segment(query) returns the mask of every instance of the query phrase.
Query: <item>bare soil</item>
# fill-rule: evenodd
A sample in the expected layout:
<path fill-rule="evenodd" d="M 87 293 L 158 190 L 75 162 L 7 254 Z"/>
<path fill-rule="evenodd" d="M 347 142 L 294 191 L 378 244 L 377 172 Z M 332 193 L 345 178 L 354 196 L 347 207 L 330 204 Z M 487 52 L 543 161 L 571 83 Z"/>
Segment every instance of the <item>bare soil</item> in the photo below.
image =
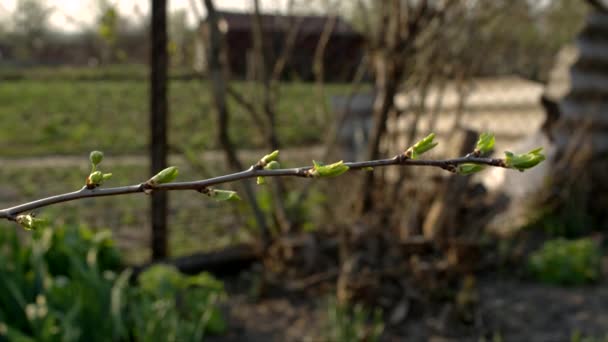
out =
<path fill-rule="evenodd" d="M 394 326 L 387 326 L 382 341 L 388 341 L 528 341 L 549 342 L 572 341 L 574 336 L 598 339 L 593 341 L 602 341 L 608 337 L 608 288 L 605 282 L 591 286 L 568 288 L 539 284 L 527 281 L 492 277 L 479 280 L 477 291 L 480 300 L 475 310 L 476 314 L 475 322 L 468 324 L 453 321 L 449 303 L 433 313 L 410 313 L 404 322 Z M 211 338 L 212 342 L 235 341 L 322 341 L 326 318 L 323 294 L 280 294 L 256 300 L 247 299 L 246 295 L 234 293 L 225 307 L 230 326 L 228 335 Z"/>

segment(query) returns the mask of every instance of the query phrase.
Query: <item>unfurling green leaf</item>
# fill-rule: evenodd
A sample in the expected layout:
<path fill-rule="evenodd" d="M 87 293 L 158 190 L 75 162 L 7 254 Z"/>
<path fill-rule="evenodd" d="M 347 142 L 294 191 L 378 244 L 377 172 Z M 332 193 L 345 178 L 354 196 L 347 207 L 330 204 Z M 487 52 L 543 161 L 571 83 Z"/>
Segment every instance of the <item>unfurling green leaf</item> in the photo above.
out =
<path fill-rule="evenodd" d="M 276 150 L 271 153 L 266 155 L 260 160 L 261 164 L 265 166 L 266 165 L 271 162 L 276 160 L 278 158 L 279 154 L 279 150 Z"/>
<path fill-rule="evenodd" d="M 172 182 L 177 176 L 178 175 L 178 171 L 177 167 L 173 166 L 169 166 L 171 167 L 166 168 L 158 173 L 146 182 L 150 185 L 154 185 L 159 184 Z"/>
<path fill-rule="evenodd" d="M 324 165 L 313 160 L 313 167 L 309 173 L 314 177 L 333 177 L 338 176 L 344 173 L 349 170 L 349 166 L 345 165 L 343 161 L 339 161 L 329 165 Z"/>
<path fill-rule="evenodd" d="M 265 165 L 264 169 L 269 170 L 271 170 L 280 169 L 281 165 L 276 161 L 272 160 L 274 161 L 271 161 L 267 164 Z"/>
<path fill-rule="evenodd" d="M 18 215 L 16 218 L 16 222 L 20 224 L 24 229 L 29 230 L 34 230 L 42 228 L 46 225 L 46 220 L 34 217 L 32 214 L 27 214 L 25 215 Z"/>
<path fill-rule="evenodd" d="M 104 181 L 108 180 L 112 177 L 112 173 L 107 173 L 105 174 L 100 171 L 94 171 L 87 177 L 86 182 L 86 187 L 90 189 L 95 188 L 101 185 Z"/>
<path fill-rule="evenodd" d="M 465 163 L 467 164 L 462 164 L 457 166 L 456 171 L 456 173 L 463 175 L 467 175 L 475 173 L 483 170 L 485 167 L 482 165 L 470 163 Z"/>
<path fill-rule="evenodd" d="M 505 152 L 506 157 L 505 160 L 505 164 L 507 167 L 516 169 L 520 171 L 531 168 L 535 166 L 541 162 L 545 160 L 545 156 L 542 152 L 542 147 L 530 151 L 524 154 L 519 154 L 517 155 L 509 151 Z"/>
<path fill-rule="evenodd" d="M 431 133 L 426 137 L 419 141 L 414 145 L 410 147 L 406 150 L 405 155 L 409 158 L 413 159 L 417 159 L 421 155 L 435 147 L 439 143 L 434 142 L 435 134 Z"/>
<path fill-rule="evenodd" d="M 94 172 L 93 172 L 89 175 L 88 180 L 92 185 L 100 185 L 103 180 L 103 173 L 100 171 L 96 171 Z"/>
<path fill-rule="evenodd" d="M 273 160 L 272 160 L 264 166 L 264 169 L 269 170 L 281 169 L 280 168 L 281 166 L 280 165 L 277 161 Z M 259 176 L 258 176 L 256 180 L 256 182 L 258 185 L 262 185 L 266 184 L 265 177 Z M 278 155 L 278 151 L 274 151 L 277 152 Z"/>
<path fill-rule="evenodd" d="M 207 193 L 208 196 L 216 200 L 217 201 L 232 201 L 241 200 L 241 199 L 235 191 L 210 189 Z"/>
<path fill-rule="evenodd" d="M 90 154 L 89 158 L 92 165 L 95 166 L 96 166 L 102 162 L 104 155 L 101 151 L 92 151 Z"/>
<path fill-rule="evenodd" d="M 476 153 L 482 155 L 489 153 L 493 150 L 495 142 L 495 137 L 493 134 L 489 133 L 482 133 L 479 138 L 476 145 L 475 152 Z"/>

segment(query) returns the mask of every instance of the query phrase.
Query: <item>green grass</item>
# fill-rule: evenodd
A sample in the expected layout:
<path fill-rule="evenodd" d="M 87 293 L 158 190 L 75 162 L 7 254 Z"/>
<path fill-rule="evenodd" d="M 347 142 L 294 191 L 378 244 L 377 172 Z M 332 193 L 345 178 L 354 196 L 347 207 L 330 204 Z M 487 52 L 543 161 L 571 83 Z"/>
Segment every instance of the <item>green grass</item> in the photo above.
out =
<path fill-rule="evenodd" d="M 245 201 L 233 202 L 217 202 L 195 191 L 172 191 L 170 195 L 170 205 L 168 222 L 170 229 L 169 249 L 173 256 L 186 255 L 194 252 L 215 250 L 236 243 L 249 241 L 258 234 L 252 227 L 252 215 Z M 110 229 L 129 263 L 141 263 L 149 259 L 149 198 L 143 194 L 131 194 L 122 196 L 92 198 L 53 205 L 36 211 L 39 216 L 49 220 L 54 225 L 84 225 L 98 229 Z M 7 165 L 0 168 L 0 209 L 52 195 L 77 190 L 83 186 L 90 167 L 87 156 L 83 154 L 81 166 L 44 166 L 24 169 Z M 106 153 L 106 156 L 98 168 L 104 172 L 110 172 L 114 175 L 102 187 L 114 187 L 141 183 L 147 179 L 149 170 L 147 165 L 128 165 L 110 164 L 114 155 Z M 180 169 L 178 180 L 182 181 L 199 179 L 204 176 L 183 161 L 171 162 Z M 308 203 L 310 212 L 301 212 L 293 213 L 294 217 L 315 215 L 322 206 L 323 200 L 313 190 L 313 195 Z M 284 163 L 286 167 L 302 165 L 306 162 L 300 155 L 295 155 Z M 268 203 L 266 188 L 256 187 L 263 204 L 272 210 Z M 241 183 L 232 183 L 220 188 L 237 190 L 243 196 Z M 220 175 L 226 171 L 222 162 L 212 168 L 213 175 Z M 309 179 L 290 179 L 296 189 Z M 243 160 L 247 163 L 254 163 L 254 160 Z M 4 226 L 12 223 L 0 222 Z"/>
<path fill-rule="evenodd" d="M 87 157 L 90 150 L 103 150 L 108 160 L 117 155 L 146 154 L 148 139 L 148 82 L 137 77 L 142 70 L 126 68 L 130 77 L 103 79 L 106 74 L 120 76 L 123 69 L 117 67 L 103 70 L 86 69 L 74 70 L 33 69 L 18 77 L 9 78 L 6 70 L 0 70 L 0 79 L 9 80 L 0 82 L 0 157 L 32 157 L 52 155 L 83 155 L 82 167 L 42 167 L 23 169 L 8 165 L 0 165 L 0 207 L 5 207 L 47 196 L 80 188 L 89 171 Z M 247 241 L 255 233 L 243 228 L 251 221 L 251 215 L 245 203 L 217 203 L 195 192 L 171 192 L 170 197 L 170 251 L 174 255 L 219 248 L 236 242 Z M 142 262 L 148 259 L 148 201 L 143 194 L 125 196 L 90 199 L 57 205 L 40 210 L 40 214 L 56 224 L 71 223 L 112 229 L 129 262 Z M 171 80 L 170 85 L 170 124 L 169 137 L 171 146 L 188 147 L 197 152 L 217 148 L 215 141 L 216 128 L 208 84 L 199 80 Z M 291 82 L 282 84 L 277 111 L 277 121 L 279 137 L 284 147 L 319 143 L 329 120 L 323 115 L 320 106 L 323 102 L 316 96 L 313 84 Z M 229 102 L 232 114 L 231 135 L 239 148 L 260 148 L 263 144 L 248 114 L 235 103 Z M 112 172 L 114 176 L 104 187 L 139 183 L 148 177 L 147 165 L 128 166 L 103 164 L 99 167 L 105 172 Z M 244 82 L 233 82 L 233 86 L 251 99 L 259 90 Z M 201 175 L 184 165 L 180 166 L 180 180 L 200 179 Z M 337 84 L 326 86 L 327 96 L 348 93 L 350 86 Z M 214 166 L 212 172 L 220 175 L 222 166 Z"/>
<path fill-rule="evenodd" d="M 85 153 L 94 149 L 100 149 L 113 154 L 145 153 L 148 140 L 148 82 L 135 80 L 119 81 L 39 80 L 24 79 L 26 80 L 2 82 L 0 86 L 0 156 L 11 157 Z M 215 135 L 216 128 L 208 84 L 197 80 L 175 80 L 170 82 L 170 119 L 169 141 L 174 146 L 188 146 L 200 150 L 217 148 Z M 277 122 L 279 138 L 284 146 L 302 145 L 319 142 L 327 125 L 327 119 L 321 113 L 319 106 L 322 102 L 316 97 L 313 84 L 295 83 L 285 83 L 282 88 L 277 111 Z M 232 113 L 230 133 L 237 145 L 243 148 L 260 147 L 263 143 L 248 114 L 235 103 L 229 102 Z M 326 95 L 345 94 L 350 88 L 345 85 L 328 85 Z M 245 83 L 236 82 L 232 84 L 245 95 L 250 94 L 255 90 Z"/>
<path fill-rule="evenodd" d="M 23 67 L 7 65 L 0 65 L 0 79 L 5 80 L 35 80 L 44 82 L 49 81 L 89 81 L 112 80 L 146 80 L 149 75 L 149 68 L 147 65 L 135 64 L 116 64 L 94 67 L 56 66 L 31 66 Z M 169 69 L 169 77 L 176 79 L 181 79 L 192 78 L 196 76 L 191 69 L 181 67 Z"/>
<path fill-rule="evenodd" d="M 248 241 L 252 232 L 242 229 L 244 225 L 238 217 L 250 215 L 244 202 L 232 203 L 218 203 L 194 191 L 170 193 L 170 206 L 169 225 L 171 227 L 169 244 L 172 255 L 180 255 L 219 248 L 238 242 Z M 142 193 L 115 197 L 87 199 L 55 205 L 37 211 L 39 216 L 47 219 L 55 225 L 71 224 L 73 225 L 84 224 L 90 227 L 111 229 L 128 262 L 142 262 L 148 259 L 149 217 L 149 198 Z M 85 158 L 83 158 L 83 168 L 39 168 L 26 170 L 9 168 L 0 168 L 0 179 L 7 180 L 0 183 L 0 207 L 5 207 L 42 197 L 74 190 L 81 188 L 88 172 Z M 148 171 L 146 166 L 113 166 L 110 170 L 114 177 L 103 186 L 108 187 L 135 184 L 145 180 Z M 197 175 L 184 165 L 180 165 L 180 180 L 196 179 Z M 10 198 L 2 197 L 3 192 L 11 194 Z"/>

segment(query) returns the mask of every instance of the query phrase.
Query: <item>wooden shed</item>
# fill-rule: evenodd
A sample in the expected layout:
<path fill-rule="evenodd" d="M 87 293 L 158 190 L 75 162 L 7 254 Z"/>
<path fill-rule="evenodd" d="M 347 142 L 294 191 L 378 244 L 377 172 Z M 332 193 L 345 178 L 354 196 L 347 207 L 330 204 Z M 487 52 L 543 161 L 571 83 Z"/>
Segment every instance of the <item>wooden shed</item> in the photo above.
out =
<path fill-rule="evenodd" d="M 315 51 L 322 34 L 331 18 L 326 16 L 306 16 L 261 14 L 261 20 L 264 37 L 263 41 L 269 67 L 273 65 L 281 54 L 285 47 L 286 38 L 292 28 L 297 31 L 294 47 L 285 67 L 284 77 L 306 80 L 313 80 L 313 66 Z M 337 18 L 332 31 L 325 51 L 324 60 L 326 79 L 331 81 L 350 80 L 364 52 L 364 39 L 353 27 L 341 18 Z M 232 77 L 244 79 L 253 56 L 253 39 L 254 15 L 250 13 L 228 12 L 222 11 L 218 12 L 220 19 L 218 23 L 220 31 L 224 34 L 229 68 Z M 207 20 L 203 20 L 200 25 L 201 39 L 196 58 L 197 68 L 202 71 L 206 71 L 205 50 L 208 35 Z"/>

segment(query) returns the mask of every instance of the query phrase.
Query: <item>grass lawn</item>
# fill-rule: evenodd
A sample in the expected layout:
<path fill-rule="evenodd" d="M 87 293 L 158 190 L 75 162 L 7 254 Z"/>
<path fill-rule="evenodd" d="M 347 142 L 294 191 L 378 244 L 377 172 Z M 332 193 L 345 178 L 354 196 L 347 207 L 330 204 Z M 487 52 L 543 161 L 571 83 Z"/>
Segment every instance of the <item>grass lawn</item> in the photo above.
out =
<path fill-rule="evenodd" d="M 217 249 L 238 242 L 245 242 L 257 234 L 253 220 L 253 216 L 246 201 L 230 202 L 217 202 L 195 191 L 171 191 L 170 196 L 169 222 L 170 232 L 169 246 L 172 256 L 185 255 L 193 252 Z M 96 228 L 107 228 L 112 230 L 119 246 L 129 262 L 138 263 L 148 260 L 149 254 L 149 198 L 143 194 L 132 194 L 122 196 L 91 198 L 49 206 L 36 211 L 38 216 L 48 219 L 53 226 L 84 224 Z M 85 178 L 90 171 L 87 156 L 83 154 L 81 166 L 43 166 L 25 169 L 9 165 L 0 166 L 0 208 L 4 208 L 40 198 L 79 189 L 83 186 Z M 101 171 L 113 173 L 113 177 L 102 186 L 109 187 L 137 184 L 148 178 L 148 166 L 135 163 L 128 165 L 110 164 L 113 156 L 108 154 L 103 162 L 99 167 Z M 177 159 L 170 162 L 179 167 L 180 173 L 177 180 L 183 181 L 203 178 L 199 171 L 189 166 L 185 160 Z M 301 215 L 310 218 L 323 209 L 324 197 L 313 190 L 313 194 Z M 263 186 L 255 186 L 262 205 L 269 214 L 272 210 L 268 188 Z M 308 162 L 302 154 L 294 154 L 283 161 L 286 167 L 302 165 Z M 312 180 L 310 179 L 285 179 L 293 189 L 299 188 Z M 241 181 L 220 188 L 237 190 L 242 195 Z M 213 168 L 214 176 L 224 173 L 222 162 Z M 14 226 L 13 222 L 0 222 L 0 229 L 4 226 Z M 244 162 L 251 163 L 256 161 L 244 157 Z"/>
<path fill-rule="evenodd" d="M 100 149 L 113 154 L 145 153 L 148 139 L 148 83 L 141 80 L 65 80 L 51 78 L 4 81 L 0 84 L 0 156 L 11 157 L 85 153 L 94 149 Z M 173 80 L 170 84 L 170 143 L 174 146 L 187 146 L 201 150 L 215 148 L 215 117 L 211 109 L 210 91 L 207 82 L 196 80 Z M 316 96 L 313 84 L 289 82 L 282 85 L 279 99 L 277 123 L 282 144 L 286 146 L 302 145 L 319 142 L 329 119 L 324 117 L 320 107 L 324 102 Z M 230 102 L 232 113 L 231 135 L 238 146 L 246 148 L 259 147 L 262 143 L 248 113 L 240 108 L 236 103 Z M 346 94 L 351 88 L 347 85 L 327 85 L 327 95 Z M 234 86 L 247 96 L 255 91 L 244 82 L 233 82 Z"/>
<path fill-rule="evenodd" d="M 218 203 L 194 191 L 178 191 L 170 193 L 170 205 L 169 226 L 171 227 L 169 244 L 173 255 L 180 255 L 203 250 L 209 250 L 222 247 L 238 241 L 246 241 L 253 232 L 243 229 L 250 214 L 245 202 Z M 131 262 L 142 262 L 148 259 L 149 234 L 149 198 L 143 194 L 87 199 L 50 206 L 36 211 L 38 215 L 48 220 L 54 226 L 83 224 L 95 228 L 108 228 L 112 230 L 120 248 L 126 253 L 126 259 Z M 83 167 L 45 167 L 25 170 L 18 168 L 0 168 L 0 179 L 7 180 L 0 183 L 0 207 L 7 207 L 27 201 L 46 196 L 79 189 L 89 171 L 86 158 L 83 156 Z M 113 178 L 104 186 L 109 187 L 139 183 L 147 178 L 147 165 L 139 166 L 114 166 L 100 169 L 113 172 Z M 201 177 L 185 165 L 178 165 L 180 169 L 180 180 L 195 179 Z M 0 222 L 1 225 L 14 225 L 7 222 Z"/>
<path fill-rule="evenodd" d="M 114 156 L 146 153 L 148 138 L 148 83 L 140 77 L 111 77 L 105 79 L 89 69 L 80 74 L 72 70 L 50 71 L 42 68 L 39 73 L 31 70 L 26 74 L 11 78 L 0 72 L 0 117 L 0 157 L 35 157 L 51 155 L 83 155 L 82 166 L 41 165 L 35 168 L 24 168 L 8 165 L 0 166 L 0 207 L 6 207 L 27 201 L 80 188 L 88 171 L 87 152 L 96 149 L 104 151 L 108 161 Z M 173 255 L 213 249 L 249 239 L 255 233 L 247 229 L 253 217 L 245 203 L 217 203 L 195 192 L 171 192 L 170 227 L 170 249 Z M 51 219 L 52 225 L 83 224 L 97 228 L 111 228 L 130 262 L 142 262 L 148 259 L 149 234 L 148 199 L 142 194 L 128 196 L 90 199 L 52 206 L 39 211 L 39 215 Z M 211 101 L 208 83 L 198 80 L 175 79 L 170 82 L 170 142 L 172 146 L 187 147 L 200 152 L 215 148 L 215 117 L 211 110 Z M 328 99 L 318 99 L 313 84 L 292 82 L 282 84 L 277 113 L 280 141 L 285 147 L 319 143 L 331 118 L 324 117 L 321 105 Z M 239 148 L 261 147 L 262 143 L 248 114 L 235 103 L 229 102 L 232 113 L 231 135 Z M 148 175 L 147 166 L 132 162 L 130 166 L 117 164 L 110 167 L 107 163 L 101 165 L 101 170 L 115 174 L 106 186 L 134 184 L 145 180 Z M 183 163 L 180 167 L 180 180 L 198 179 L 202 176 Z M 326 85 L 327 98 L 335 94 L 348 94 L 350 85 Z M 251 99 L 257 90 L 245 82 L 233 82 L 233 86 Z M 292 161 L 296 165 L 310 162 L 298 153 Z M 214 175 L 223 172 L 214 167 Z M 13 225 L 1 221 L 0 225 Z"/>

